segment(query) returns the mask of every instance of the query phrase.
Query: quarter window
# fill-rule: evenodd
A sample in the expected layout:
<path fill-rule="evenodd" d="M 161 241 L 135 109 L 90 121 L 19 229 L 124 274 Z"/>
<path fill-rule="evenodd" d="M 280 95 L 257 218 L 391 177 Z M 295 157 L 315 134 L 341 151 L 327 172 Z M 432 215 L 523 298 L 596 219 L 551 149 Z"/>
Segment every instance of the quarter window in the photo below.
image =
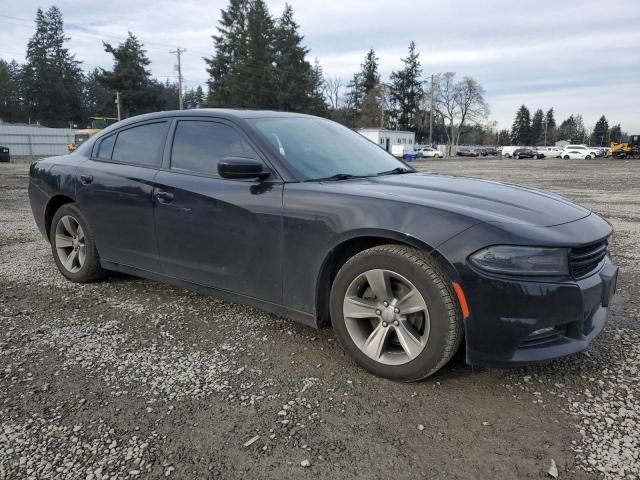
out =
<path fill-rule="evenodd" d="M 158 122 L 130 128 L 119 132 L 113 150 L 112 159 L 118 161 L 144 166 L 159 166 L 161 162 L 161 154 L 167 126 L 167 122 Z"/>
<path fill-rule="evenodd" d="M 102 159 L 111 159 L 112 154 L 115 140 L 116 134 L 108 136 L 101 141 L 99 145 L 98 151 L 95 157 Z"/>
<path fill-rule="evenodd" d="M 194 120 L 195 121 L 180 121 L 177 125 L 173 142 L 171 157 L 171 168 L 209 175 L 217 176 L 217 165 L 220 160 L 226 157 L 244 157 L 257 159 L 258 157 L 250 146 L 236 130 L 229 126 L 220 123 Z"/>

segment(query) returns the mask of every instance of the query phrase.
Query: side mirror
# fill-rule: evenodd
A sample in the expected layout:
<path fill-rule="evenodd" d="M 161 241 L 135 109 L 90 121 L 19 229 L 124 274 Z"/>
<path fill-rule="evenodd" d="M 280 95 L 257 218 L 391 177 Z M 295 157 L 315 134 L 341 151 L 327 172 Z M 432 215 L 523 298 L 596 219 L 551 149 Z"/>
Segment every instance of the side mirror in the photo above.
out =
<path fill-rule="evenodd" d="M 247 158 L 235 157 L 228 157 L 219 161 L 217 167 L 219 175 L 223 178 L 230 179 L 240 179 L 263 178 L 269 176 L 270 172 L 264 169 L 263 164 L 259 161 Z"/>

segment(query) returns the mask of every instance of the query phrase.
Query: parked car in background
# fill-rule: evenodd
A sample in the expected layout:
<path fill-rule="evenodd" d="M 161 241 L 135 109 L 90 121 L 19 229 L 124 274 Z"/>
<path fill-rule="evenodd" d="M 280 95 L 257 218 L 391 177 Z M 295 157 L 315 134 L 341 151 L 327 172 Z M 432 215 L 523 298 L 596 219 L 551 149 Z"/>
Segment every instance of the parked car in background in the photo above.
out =
<path fill-rule="evenodd" d="M 479 147 L 472 150 L 478 154 L 478 156 L 487 156 L 488 154 L 487 149 L 483 147 Z"/>
<path fill-rule="evenodd" d="M 566 157 L 564 156 L 570 152 L 575 152 L 582 153 L 582 158 L 588 159 L 598 157 L 597 152 L 595 147 L 589 147 L 585 145 L 568 145 L 564 147 L 562 155 L 564 159 Z"/>
<path fill-rule="evenodd" d="M 546 157 L 553 158 L 561 158 L 562 153 L 562 149 L 559 148 L 554 146 L 551 146 L 547 147 L 537 147 L 537 150 L 542 151 L 545 155 Z"/>
<path fill-rule="evenodd" d="M 507 158 L 511 158 L 513 155 L 513 151 L 519 148 L 524 148 L 520 146 L 503 146 L 501 150 L 502 154 L 503 157 Z"/>
<path fill-rule="evenodd" d="M 458 148 L 456 152 L 457 157 L 458 156 L 467 157 L 478 157 L 479 155 L 478 153 L 468 148 Z"/>
<path fill-rule="evenodd" d="M 443 153 L 436 149 L 432 147 L 418 147 L 415 152 L 417 158 L 443 158 Z"/>
<path fill-rule="evenodd" d="M 471 365 L 514 366 L 540 362 L 585 350 L 605 326 L 618 271 L 607 253 L 612 226 L 596 214 L 561 197 L 535 189 L 476 179 L 417 172 L 356 132 L 326 119 L 293 113 L 240 110 L 197 109 L 153 113 L 130 118 L 106 128 L 70 154 L 40 160 L 30 165 L 28 193 L 35 224 L 50 243 L 52 255 L 61 274 L 72 282 L 94 282 L 110 270 L 161 281 L 263 309 L 318 328 L 332 326 L 343 348 L 361 366 L 376 375 L 402 381 L 418 381 L 436 372 L 452 358 L 464 340 L 466 361 Z M 43 258 L 28 259 L 36 269 Z"/>
<path fill-rule="evenodd" d="M 601 147 L 597 147 L 595 148 L 596 156 L 599 157 L 604 157 L 605 155 L 605 149 Z"/>
<path fill-rule="evenodd" d="M 596 157 L 582 149 L 565 149 L 562 154 L 562 158 L 567 160 L 570 159 L 584 159 L 588 160 Z"/>
<path fill-rule="evenodd" d="M 533 158 L 535 159 L 544 158 L 545 154 L 532 148 L 526 147 L 520 147 L 522 148 L 515 149 L 512 154 L 514 158 L 518 159 L 527 158 Z"/>
<path fill-rule="evenodd" d="M 9 148 L 2 146 L 0 146 L 0 162 L 10 162 L 10 152 Z"/>
<path fill-rule="evenodd" d="M 499 153 L 497 149 L 493 147 L 485 147 L 484 149 L 487 155 L 491 156 L 495 156 Z"/>
<path fill-rule="evenodd" d="M 414 148 L 413 150 L 413 145 L 409 144 L 395 144 L 391 146 L 391 154 L 398 158 L 406 159 L 410 155 L 414 155 L 415 153 Z"/>

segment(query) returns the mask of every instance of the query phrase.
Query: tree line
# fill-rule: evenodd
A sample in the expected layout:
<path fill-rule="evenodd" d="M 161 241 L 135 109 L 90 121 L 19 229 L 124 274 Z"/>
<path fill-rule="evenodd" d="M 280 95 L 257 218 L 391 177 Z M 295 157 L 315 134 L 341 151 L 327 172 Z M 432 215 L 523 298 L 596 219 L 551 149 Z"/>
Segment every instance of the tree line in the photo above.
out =
<path fill-rule="evenodd" d="M 496 130 L 495 124 L 487 121 L 490 110 L 483 87 L 471 76 L 458 77 L 455 72 L 424 74 L 415 42 L 410 42 L 399 69 L 392 71 L 387 81 L 381 79 L 379 60 L 373 47 L 365 54 L 359 69 L 347 83 L 340 78 L 326 76 L 318 59 L 312 62 L 290 5 L 286 5 L 280 17 L 272 16 L 264 0 L 231 0 L 223 11 L 213 38 L 214 55 L 204 58 L 209 78 L 206 93 L 201 86 L 184 91 L 184 108 L 216 107 L 270 109 L 313 114 L 330 118 L 352 128 L 378 127 L 415 131 L 418 142 L 458 144 L 512 144 L 535 145 L 550 144 L 559 139 L 589 138 L 594 145 L 624 138 L 619 124 L 611 126 L 603 115 L 592 132 L 586 132 L 581 115 L 572 115 L 557 126 L 552 107 L 546 113 L 539 109 L 532 115 L 524 104 L 518 110 L 511 129 Z M 178 109 L 178 84 L 168 79 L 162 82 L 152 77 L 148 58 L 142 42 L 132 33 L 118 46 L 104 41 L 101 47 L 113 57 L 113 68 L 83 71 L 82 64 L 69 50 L 61 11 L 54 6 L 45 11 L 37 9 L 34 33 L 27 45 L 25 64 L 0 60 L 0 118 L 8 122 L 30 122 L 55 127 L 88 125 L 91 117 L 116 117 L 115 92 L 119 92 L 122 118 L 153 111 Z"/>
<path fill-rule="evenodd" d="M 572 114 L 557 126 L 553 107 L 545 112 L 541 109 L 537 109 L 532 116 L 527 106 L 522 105 L 516 113 L 511 131 L 504 130 L 499 133 L 499 145 L 528 145 L 533 146 L 552 145 L 557 141 L 564 140 L 572 142 L 585 143 L 594 146 L 608 146 L 613 142 L 622 142 L 628 135 L 621 130 L 620 123 L 610 126 L 606 117 L 602 115 L 596 123 L 592 131 L 587 131 L 581 114 Z"/>
<path fill-rule="evenodd" d="M 184 108 L 215 107 L 272 109 L 313 114 L 334 119 L 350 127 L 381 127 L 416 131 L 418 139 L 425 139 L 431 130 L 434 141 L 457 143 L 486 117 L 489 111 L 482 87 L 471 77 L 458 78 L 451 72 L 424 77 L 415 43 L 411 42 L 401 68 L 391 73 L 387 83 L 380 79 L 378 59 L 373 48 L 366 55 L 360 69 L 346 85 L 341 79 L 326 77 L 318 60 L 311 62 L 291 6 L 286 5 L 281 16 L 274 19 L 263 0 L 231 0 L 222 12 L 217 31 L 212 37 L 215 54 L 204 59 L 209 77 L 206 94 L 200 86 L 184 93 Z M 62 13 L 56 6 L 37 10 L 34 33 L 27 45 L 25 64 L 0 60 L 0 118 L 9 122 L 30 122 L 55 127 L 74 125 L 85 126 L 93 116 L 116 117 L 115 92 L 119 92 L 122 118 L 155 110 L 178 109 L 178 85 L 168 80 L 161 82 L 152 77 L 143 43 L 132 33 L 118 46 L 104 41 L 102 46 L 113 58 L 113 68 L 83 71 L 82 64 L 68 48 Z"/>

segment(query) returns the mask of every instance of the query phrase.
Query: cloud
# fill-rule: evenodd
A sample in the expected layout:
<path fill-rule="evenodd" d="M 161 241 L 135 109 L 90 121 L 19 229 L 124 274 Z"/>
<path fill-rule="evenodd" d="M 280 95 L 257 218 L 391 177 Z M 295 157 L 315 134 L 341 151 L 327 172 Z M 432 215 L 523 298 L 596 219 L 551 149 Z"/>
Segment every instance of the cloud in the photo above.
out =
<path fill-rule="evenodd" d="M 460 76 L 471 75 L 484 86 L 494 119 L 502 127 L 509 126 L 519 105 L 525 102 L 531 109 L 555 107 L 559 121 L 573 113 L 582 113 L 587 125 L 592 125 L 604 113 L 611 122 L 623 122 L 623 128 L 631 132 L 640 132 L 639 100 L 640 82 L 640 10 L 636 0 L 620 0 L 614 3 L 597 0 L 495 0 L 487 2 L 472 0 L 418 2 L 411 0 L 382 1 L 378 0 L 290 0 L 312 58 L 319 58 L 327 75 L 339 75 L 346 81 L 357 71 L 366 51 L 374 47 L 379 58 L 383 79 L 399 67 L 411 40 L 416 41 L 425 74 L 454 70 Z M 101 40 L 117 43 L 131 30 L 145 44 L 154 76 L 175 79 L 174 58 L 168 51 L 179 45 L 188 49 L 183 62 L 186 87 L 206 82 L 206 66 L 201 57 L 213 54 L 212 36 L 228 0 L 215 0 L 204 3 L 197 0 L 114 0 L 98 4 L 89 4 L 84 0 L 65 0 L 57 3 L 64 14 L 71 48 L 87 69 L 111 66 L 112 60 L 103 50 Z M 23 59 L 26 42 L 33 32 L 32 20 L 40 1 L 24 0 L 19 2 L 6 2 L 0 14 L 0 57 Z M 267 1 L 271 12 L 275 17 L 283 11 L 285 1 Z"/>

